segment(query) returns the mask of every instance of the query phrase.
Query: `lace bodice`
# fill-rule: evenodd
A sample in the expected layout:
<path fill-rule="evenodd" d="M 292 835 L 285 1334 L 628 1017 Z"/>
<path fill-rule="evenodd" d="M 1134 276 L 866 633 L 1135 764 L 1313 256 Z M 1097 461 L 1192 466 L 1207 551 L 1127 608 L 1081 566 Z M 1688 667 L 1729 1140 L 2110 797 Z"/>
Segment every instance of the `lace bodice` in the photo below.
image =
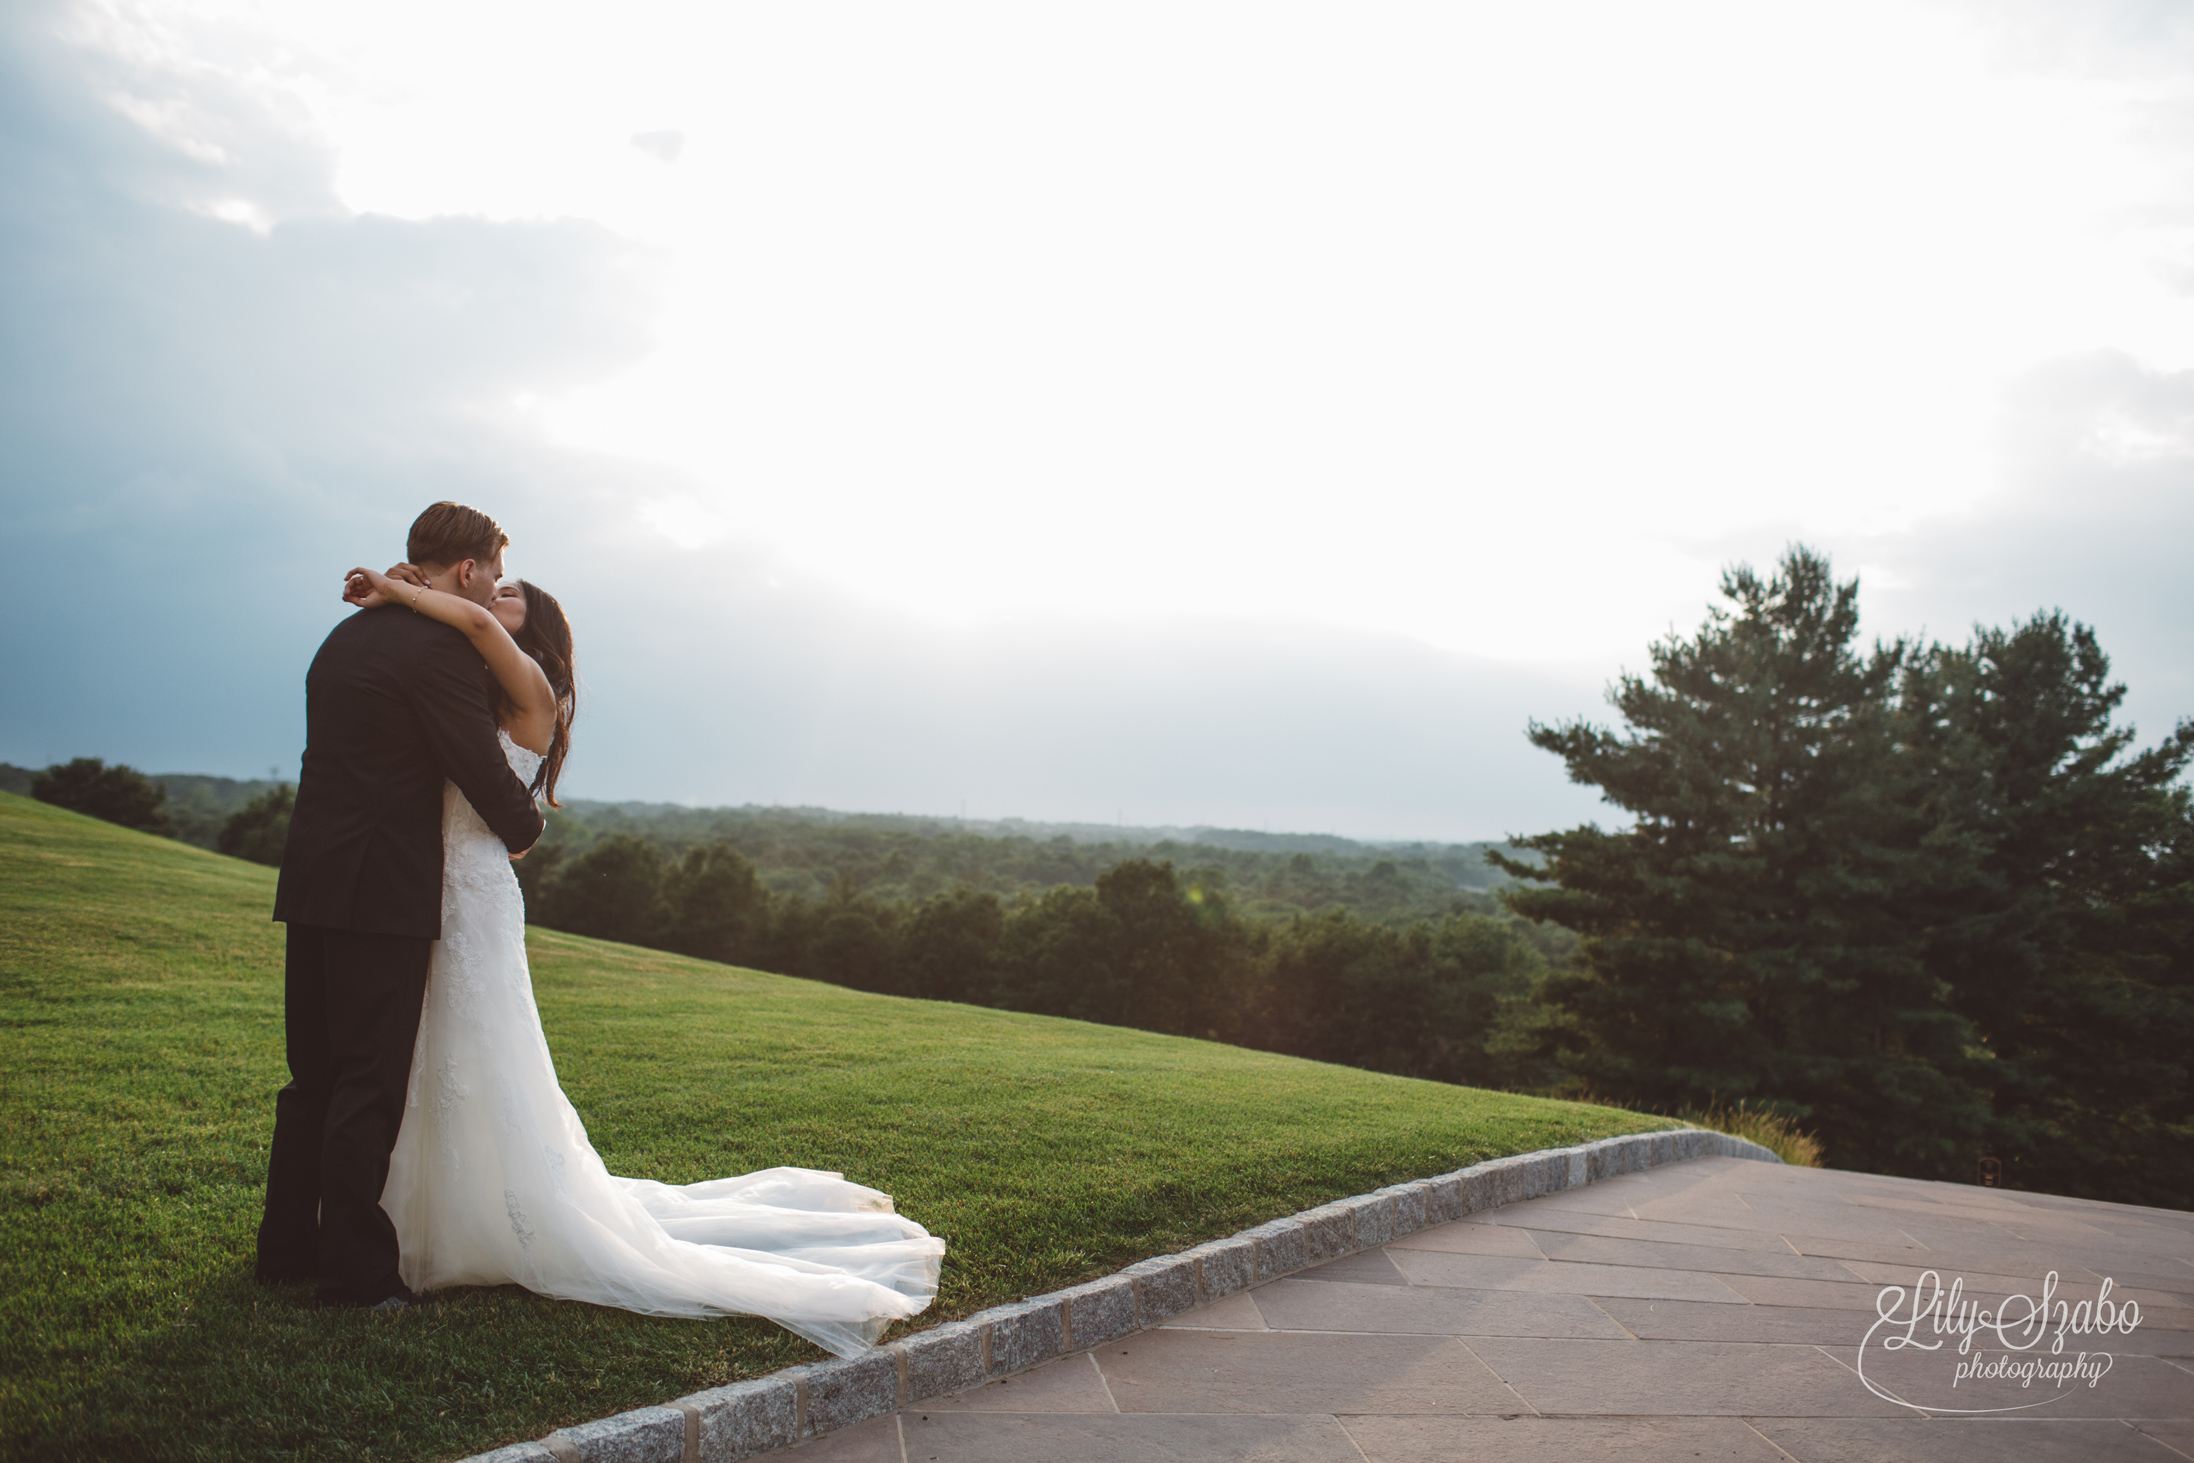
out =
<path fill-rule="evenodd" d="M 506 860 L 508 852 L 455 785 L 445 783 L 445 810 L 444 827 L 446 866 L 459 860 L 461 855 L 480 855 L 487 852 L 486 845 L 491 845 L 497 856 Z M 528 786 L 543 760 L 542 756 L 516 744 L 507 732 L 498 733 L 509 767 Z"/>
<path fill-rule="evenodd" d="M 516 744 L 507 731 L 499 730 L 498 737 L 504 749 L 507 761 L 513 771 L 521 780 L 529 785 L 544 759 L 542 755 Z"/>
<path fill-rule="evenodd" d="M 488 978 L 524 971 L 524 964 L 497 957 L 495 935 L 524 930 L 524 899 L 506 845 L 486 824 L 454 783 L 445 783 L 442 955 L 435 969 L 457 1011 L 468 1019 L 477 1019 Z M 543 758 L 498 733 L 508 763 L 514 773 L 527 783 Z"/>

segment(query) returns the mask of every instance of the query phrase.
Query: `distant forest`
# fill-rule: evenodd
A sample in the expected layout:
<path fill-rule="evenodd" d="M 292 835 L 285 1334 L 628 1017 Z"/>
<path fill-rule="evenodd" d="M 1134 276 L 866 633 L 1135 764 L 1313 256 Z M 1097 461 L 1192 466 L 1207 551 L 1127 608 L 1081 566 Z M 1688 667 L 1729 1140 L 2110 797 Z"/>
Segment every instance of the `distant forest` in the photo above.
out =
<path fill-rule="evenodd" d="M 162 808 L 171 827 L 162 831 L 183 841 L 211 850 L 217 850 L 221 833 L 228 821 L 254 802 L 283 785 L 274 780 L 243 780 L 199 774 L 156 774 L 148 780 L 167 795 Z M 0 762 L 0 790 L 29 797 L 40 771 Z"/>
<path fill-rule="evenodd" d="M 1094 887 L 1100 875 L 1127 859 L 1154 859 L 1209 872 L 1226 885 L 1237 913 L 1256 920 L 1340 908 L 1383 923 L 1404 923 L 1456 913 L 1499 913 L 1496 891 L 1514 880 L 1486 861 L 1491 844 L 1374 844 L 1328 835 L 1281 834 L 1212 828 L 1154 828 L 1034 823 L 1016 819 L 982 822 L 888 814 L 846 814 L 818 808 L 757 807 L 694 809 L 674 805 L 572 801 L 551 813 L 542 845 L 527 859 L 526 880 L 538 886 L 556 866 L 617 835 L 639 837 L 673 860 L 700 846 L 724 844 L 755 865 L 760 882 L 777 896 L 814 901 L 860 897 L 881 903 L 918 902 L 959 887 L 1016 899 L 1062 885 Z"/>
<path fill-rule="evenodd" d="M 1514 880 L 1485 859 L 1493 843 L 1369 843 L 1326 834 L 1296 834 L 1203 827 L 1142 827 L 841 812 L 817 807 L 757 806 L 694 808 L 675 804 L 571 800 L 549 813 L 548 832 L 526 863 L 527 884 L 537 888 L 552 869 L 615 834 L 641 838 L 672 860 L 701 845 L 726 844 L 754 864 L 762 885 L 779 896 L 816 901 L 857 893 L 879 902 L 916 901 L 961 886 L 1011 899 L 1062 885 L 1093 887 L 1101 873 L 1130 858 L 1150 858 L 1216 873 L 1228 886 L 1239 914 L 1260 919 L 1338 908 L 1390 925 L 1461 912 L 1495 914 L 1501 910 L 1494 893 Z M 215 850 L 227 822 L 283 783 L 171 772 L 148 777 L 167 796 L 162 808 L 172 837 Z M 0 762 L 0 790 L 29 796 L 39 771 Z"/>

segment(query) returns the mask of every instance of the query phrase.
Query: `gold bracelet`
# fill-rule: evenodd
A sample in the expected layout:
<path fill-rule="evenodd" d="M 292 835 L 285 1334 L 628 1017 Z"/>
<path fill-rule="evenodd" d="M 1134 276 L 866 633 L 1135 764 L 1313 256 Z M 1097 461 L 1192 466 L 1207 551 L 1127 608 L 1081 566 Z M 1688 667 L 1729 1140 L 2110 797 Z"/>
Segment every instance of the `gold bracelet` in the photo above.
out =
<path fill-rule="evenodd" d="M 415 594 L 411 607 L 416 614 L 419 601 L 424 591 L 424 587 L 415 587 Z"/>

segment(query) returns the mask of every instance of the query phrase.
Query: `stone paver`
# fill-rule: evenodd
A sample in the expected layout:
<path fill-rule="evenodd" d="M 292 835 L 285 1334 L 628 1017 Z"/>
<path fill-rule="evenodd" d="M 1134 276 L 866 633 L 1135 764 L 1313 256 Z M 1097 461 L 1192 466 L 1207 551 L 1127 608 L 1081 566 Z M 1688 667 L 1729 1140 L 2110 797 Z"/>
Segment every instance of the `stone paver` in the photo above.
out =
<path fill-rule="evenodd" d="M 903 1457 L 913 1463 L 1047 1463 L 1056 1459 L 1079 1463 L 1153 1463 L 1157 1460 L 1254 1460 L 1258 1463 L 1363 1463 L 1363 1456 L 1334 1415 L 1114 1415 L 1086 1417 L 1034 1414 L 981 1416 L 937 1412 L 904 1416 Z"/>
<path fill-rule="evenodd" d="M 1524 1416 L 1487 1418 L 1349 1416 L 1343 1424 L 1365 1456 L 1390 1463 L 1535 1463 L 1550 1459 L 1620 1460 L 1624 1463 L 1692 1463 L 1696 1460 L 1718 1460 L 1722 1463 L 1788 1463 L 1774 1445 L 1742 1421 L 1731 1419 L 1592 1418 Z"/>
<path fill-rule="evenodd" d="M 1274 1463 L 1532 1463 L 1602 1458 L 1827 1463 L 2194 1459 L 2194 1214 L 1714 1158 L 1675 1164 L 1472 1215 L 1227 1296 L 1146 1330 L 804 1445 L 796 1456 L 894 1463 L 1270 1460 Z M 2054 1269 L 2060 1298 L 2093 1301 L 2108 1277 L 2113 1300 L 2137 1299 L 2143 1320 L 2133 1334 L 2067 1339 L 2066 1353 L 2109 1351 L 2109 1369 L 2093 1387 L 1955 1378 L 1956 1337 L 1936 1351 L 1861 1349 L 1883 1285 L 1911 1286 L 1930 1267 L 1990 1305 L 2005 1294 L 2034 1295 Z M 1977 1415 L 1920 1412 L 1868 1390 L 1857 1368 L 1894 1397 L 1940 1409 L 2020 1407 Z"/>

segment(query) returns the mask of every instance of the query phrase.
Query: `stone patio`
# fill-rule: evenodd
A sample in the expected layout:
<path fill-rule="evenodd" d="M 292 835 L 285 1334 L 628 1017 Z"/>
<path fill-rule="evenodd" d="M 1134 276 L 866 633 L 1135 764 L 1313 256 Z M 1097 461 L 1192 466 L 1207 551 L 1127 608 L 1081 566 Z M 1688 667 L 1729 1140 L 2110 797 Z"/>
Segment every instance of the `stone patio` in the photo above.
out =
<path fill-rule="evenodd" d="M 2194 1214 L 1709 1157 L 1633 1174 L 1471 1216 L 1225 1298 L 1138 1334 L 812 1441 L 784 1455 L 810 1463 L 1127 1463 L 1133 1460 L 1268 1460 L 1272 1463 L 1511 1463 L 1599 1458 L 1827 1463 L 2194 1458 Z M 2060 1300 L 2137 1302 L 2142 1318 L 2133 1333 L 2068 1337 L 2062 1358 L 2107 1351 L 2109 1368 L 2094 1384 L 1955 1379 L 1957 1337 L 1937 1351 L 1862 1349 L 1883 1285 L 1911 1287 L 1930 1268 L 1991 1308 L 2008 1295 L 2036 1296 L 2053 1269 Z M 1922 1413 L 1870 1392 L 1859 1366 L 1878 1387 L 1905 1402 L 1980 1414 Z"/>

